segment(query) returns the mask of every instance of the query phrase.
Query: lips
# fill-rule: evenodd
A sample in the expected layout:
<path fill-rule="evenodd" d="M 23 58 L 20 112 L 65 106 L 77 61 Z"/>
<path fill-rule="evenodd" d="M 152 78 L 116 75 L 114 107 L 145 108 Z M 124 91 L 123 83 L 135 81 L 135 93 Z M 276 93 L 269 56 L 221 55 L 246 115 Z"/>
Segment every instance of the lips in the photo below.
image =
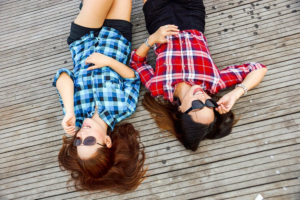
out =
<path fill-rule="evenodd" d="M 196 88 L 193 93 L 194 96 L 197 92 L 197 94 L 201 94 L 204 93 L 203 89 L 201 88 Z"/>
<path fill-rule="evenodd" d="M 89 124 L 85 123 L 83 123 L 82 128 L 91 128 L 91 126 Z"/>

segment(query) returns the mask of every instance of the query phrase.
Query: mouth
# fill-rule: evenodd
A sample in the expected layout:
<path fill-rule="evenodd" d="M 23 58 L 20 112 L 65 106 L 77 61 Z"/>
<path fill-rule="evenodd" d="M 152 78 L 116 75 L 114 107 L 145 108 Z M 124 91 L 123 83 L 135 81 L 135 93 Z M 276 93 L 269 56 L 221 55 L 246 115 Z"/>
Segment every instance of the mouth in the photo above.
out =
<path fill-rule="evenodd" d="M 198 88 L 194 90 L 193 95 L 204 94 L 204 92 L 202 88 Z"/>
<path fill-rule="evenodd" d="M 87 123 L 83 123 L 82 128 L 85 129 L 91 128 L 92 127 L 88 124 Z"/>

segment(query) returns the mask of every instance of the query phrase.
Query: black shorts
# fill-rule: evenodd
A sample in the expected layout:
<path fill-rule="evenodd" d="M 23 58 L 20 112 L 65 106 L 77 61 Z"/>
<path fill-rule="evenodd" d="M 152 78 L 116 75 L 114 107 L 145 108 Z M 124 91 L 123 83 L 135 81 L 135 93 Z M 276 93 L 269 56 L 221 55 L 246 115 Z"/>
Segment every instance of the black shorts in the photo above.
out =
<path fill-rule="evenodd" d="M 193 29 L 198 30 L 203 33 L 205 29 L 205 8 L 202 0 L 147 0 L 143 7 L 144 15 L 145 15 L 146 27 L 149 33 L 152 34 L 158 30 L 162 26 L 169 24 L 173 24 L 178 26 L 179 30 L 184 30 Z"/>
<path fill-rule="evenodd" d="M 124 20 L 106 19 L 103 24 L 103 26 L 109 27 L 113 28 L 117 30 L 130 42 L 132 42 L 132 27 L 133 27 L 132 23 L 129 22 Z M 78 25 L 73 22 L 72 21 L 71 27 L 70 34 L 67 40 L 67 42 L 69 45 L 75 41 L 81 39 L 81 37 L 89 33 L 91 32 L 89 31 L 94 31 L 94 35 L 97 37 L 102 27 L 98 28 L 89 28 Z"/>

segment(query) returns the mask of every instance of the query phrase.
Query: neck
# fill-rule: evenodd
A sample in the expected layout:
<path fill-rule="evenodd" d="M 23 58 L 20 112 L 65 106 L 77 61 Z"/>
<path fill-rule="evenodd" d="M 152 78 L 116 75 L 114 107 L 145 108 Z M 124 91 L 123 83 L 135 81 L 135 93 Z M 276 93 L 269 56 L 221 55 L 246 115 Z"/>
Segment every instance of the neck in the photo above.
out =
<path fill-rule="evenodd" d="M 104 120 L 99 117 L 97 110 L 97 109 L 96 107 L 95 113 L 92 118 L 95 122 L 101 126 L 105 131 L 107 133 L 108 126 Z"/>
<path fill-rule="evenodd" d="M 174 96 L 179 98 L 182 103 L 182 101 L 187 92 L 190 90 L 191 86 L 187 84 L 184 82 L 180 83 L 179 83 L 175 90 L 174 95 Z"/>

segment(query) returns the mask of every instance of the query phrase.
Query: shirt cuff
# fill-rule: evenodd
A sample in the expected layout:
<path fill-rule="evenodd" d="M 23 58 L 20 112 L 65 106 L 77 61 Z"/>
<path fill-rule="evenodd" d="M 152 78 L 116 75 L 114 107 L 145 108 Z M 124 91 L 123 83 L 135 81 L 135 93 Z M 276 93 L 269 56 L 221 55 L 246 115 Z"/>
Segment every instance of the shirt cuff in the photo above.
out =
<path fill-rule="evenodd" d="M 263 68 L 268 68 L 266 66 L 260 63 L 252 62 L 251 63 L 247 63 L 249 64 L 248 68 L 250 69 L 250 72 L 253 71 Z"/>
<path fill-rule="evenodd" d="M 58 79 L 63 72 L 67 73 L 74 83 L 74 76 L 72 72 L 68 69 L 64 68 L 63 68 L 59 70 L 58 70 L 55 76 L 54 75 L 54 80 L 52 84 L 53 87 L 56 87 L 56 83 Z"/>
<path fill-rule="evenodd" d="M 121 78 L 125 81 L 133 81 L 131 82 L 138 80 L 140 80 L 139 74 L 134 70 L 132 69 L 134 71 L 135 77 L 133 78 Z"/>
<path fill-rule="evenodd" d="M 136 52 L 137 49 L 134 49 L 131 54 L 131 61 L 137 63 L 139 63 L 144 62 L 148 60 L 148 54 L 146 57 L 142 57 L 137 55 Z"/>

